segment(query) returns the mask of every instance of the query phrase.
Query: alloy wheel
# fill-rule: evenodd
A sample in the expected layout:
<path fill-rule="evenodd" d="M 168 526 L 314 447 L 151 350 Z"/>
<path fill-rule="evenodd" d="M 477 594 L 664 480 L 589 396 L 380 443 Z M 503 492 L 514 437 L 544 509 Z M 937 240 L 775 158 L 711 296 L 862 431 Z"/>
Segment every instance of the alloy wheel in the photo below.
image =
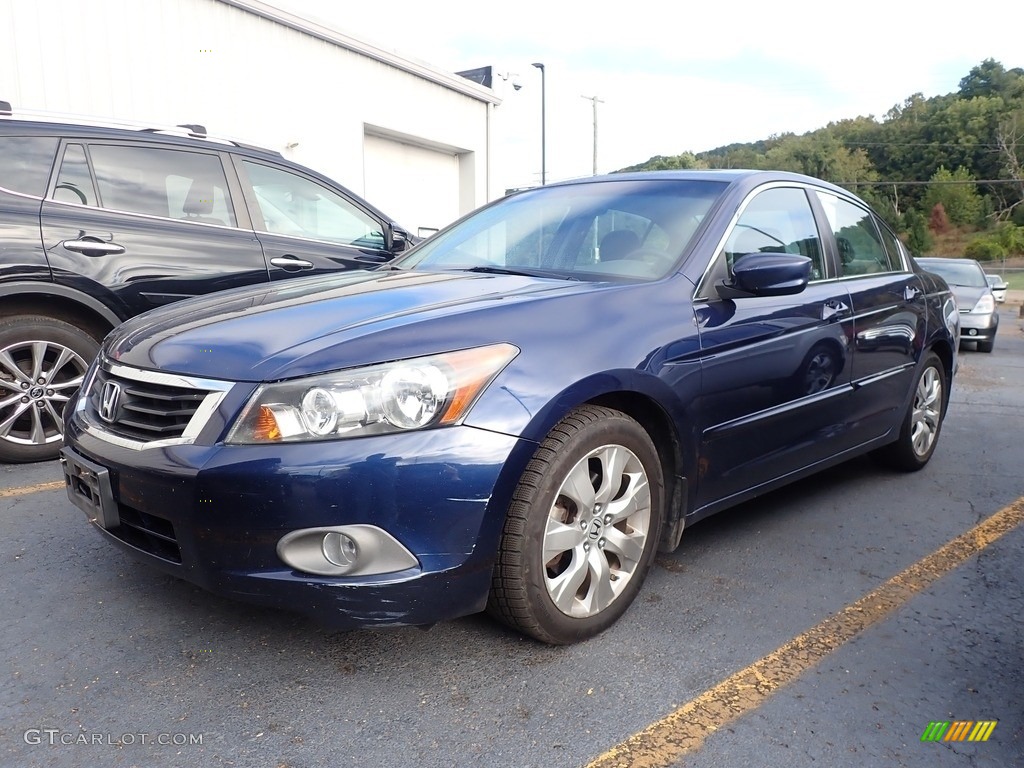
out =
<path fill-rule="evenodd" d="M 562 481 L 549 514 L 543 538 L 543 561 L 546 569 L 545 582 L 549 596 L 563 614 L 576 618 L 594 616 L 607 608 L 621 593 L 636 572 L 644 552 L 651 524 L 651 495 L 648 478 L 640 459 L 626 447 L 619 445 L 606 445 L 592 451 L 578 462 Z"/>
<path fill-rule="evenodd" d="M 88 365 L 83 357 L 65 345 L 51 341 L 32 340 L 13 344 L 0 350 L 0 441 L 21 446 L 50 444 L 60 441 L 63 435 L 62 419 L 64 406 L 82 384 Z"/>

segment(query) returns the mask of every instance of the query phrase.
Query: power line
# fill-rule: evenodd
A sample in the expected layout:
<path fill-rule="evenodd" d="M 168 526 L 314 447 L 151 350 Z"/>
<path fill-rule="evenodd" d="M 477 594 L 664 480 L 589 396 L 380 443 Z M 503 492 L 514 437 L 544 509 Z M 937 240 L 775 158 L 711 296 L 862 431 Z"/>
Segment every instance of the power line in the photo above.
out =
<path fill-rule="evenodd" d="M 981 180 L 964 180 L 910 181 L 846 181 L 832 182 L 839 185 L 860 186 L 912 186 L 945 185 L 1009 184 L 1024 185 L 1024 181 L 1012 179 L 983 179 Z"/>

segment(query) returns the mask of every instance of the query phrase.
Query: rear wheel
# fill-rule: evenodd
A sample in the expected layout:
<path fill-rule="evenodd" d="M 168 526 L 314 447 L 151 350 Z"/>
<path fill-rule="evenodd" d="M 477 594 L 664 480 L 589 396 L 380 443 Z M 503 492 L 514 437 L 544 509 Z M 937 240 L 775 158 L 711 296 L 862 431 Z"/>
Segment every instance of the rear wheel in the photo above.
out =
<path fill-rule="evenodd" d="M 64 406 L 81 385 L 87 368 L 98 351 L 99 343 L 93 336 L 62 320 L 43 316 L 14 316 L 0 320 L 0 461 L 21 463 L 48 460 L 56 457 L 62 443 Z"/>
<path fill-rule="evenodd" d="M 945 374 L 941 361 L 936 354 L 929 352 L 918 375 L 911 404 L 905 416 L 899 437 L 895 442 L 879 450 L 876 454 L 885 464 L 902 471 L 917 471 L 928 463 L 936 447 L 944 416 L 947 396 Z"/>
<path fill-rule="evenodd" d="M 658 453 L 649 435 L 639 424 L 621 412 L 602 407 L 582 406 L 569 413 L 543 441 L 518 483 L 506 519 L 488 607 L 490 613 L 513 628 L 550 644 L 568 644 L 596 635 L 614 623 L 629 607 L 651 567 L 660 533 L 664 493 L 662 469 Z"/>

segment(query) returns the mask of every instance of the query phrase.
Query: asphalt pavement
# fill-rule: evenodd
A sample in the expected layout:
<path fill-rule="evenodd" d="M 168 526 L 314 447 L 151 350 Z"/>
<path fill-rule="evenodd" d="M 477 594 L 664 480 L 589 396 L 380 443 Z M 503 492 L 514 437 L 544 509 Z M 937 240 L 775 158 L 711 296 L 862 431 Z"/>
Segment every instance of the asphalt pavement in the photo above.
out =
<path fill-rule="evenodd" d="M 926 470 L 909 476 L 882 470 L 864 457 L 719 515 L 687 530 L 678 552 L 660 557 L 635 605 L 617 625 L 593 641 L 555 649 L 519 637 L 481 616 L 433 627 L 340 633 L 326 631 L 306 620 L 221 599 L 141 565 L 100 539 L 64 496 L 56 463 L 0 467 L 0 642 L 5 666 L 0 694 L 0 766 L 230 766 L 292 768 L 323 766 L 582 766 L 608 755 L 633 735 L 657 724 L 854 603 L 1023 496 L 1024 335 L 1016 306 L 1006 306 L 994 353 L 964 352 L 939 447 Z M 1017 525 L 895 608 L 783 684 L 767 687 L 759 701 L 714 724 L 691 752 L 663 741 L 647 764 L 689 766 L 1024 766 L 1024 576 L 1024 527 Z M 997 722 L 986 742 L 920 741 L 930 722 Z"/>

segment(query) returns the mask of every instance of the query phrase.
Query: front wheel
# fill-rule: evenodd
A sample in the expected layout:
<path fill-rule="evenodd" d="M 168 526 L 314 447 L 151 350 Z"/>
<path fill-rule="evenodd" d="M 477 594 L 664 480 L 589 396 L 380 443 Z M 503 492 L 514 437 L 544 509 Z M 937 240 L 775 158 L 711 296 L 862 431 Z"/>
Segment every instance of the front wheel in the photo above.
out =
<path fill-rule="evenodd" d="M 899 437 L 895 442 L 879 450 L 876 455 L 887 465 L 903 471 L 916 471 L 922 469 L 929 461 L 936 447 L 945 411 L 947 396 L 945 373 L 941 362 L 936 354 L 929 352 L 919 372 L 910 406 L 904 418 Z"/>
<path fill-rule="evenodd" d="M 521 477 L 508 510 L 487 608 L 494 617 L 522 632 L 546 643 L 567 644 L 585 639 L 604 631 L 626 611 L 638 592 L 653 562 L 663 517 L 664 483 L 660 459 L 649 434 L 635 421 L 619 411 L 597 406 L 582 406 L 571 411 L 543 441 Z"/>

